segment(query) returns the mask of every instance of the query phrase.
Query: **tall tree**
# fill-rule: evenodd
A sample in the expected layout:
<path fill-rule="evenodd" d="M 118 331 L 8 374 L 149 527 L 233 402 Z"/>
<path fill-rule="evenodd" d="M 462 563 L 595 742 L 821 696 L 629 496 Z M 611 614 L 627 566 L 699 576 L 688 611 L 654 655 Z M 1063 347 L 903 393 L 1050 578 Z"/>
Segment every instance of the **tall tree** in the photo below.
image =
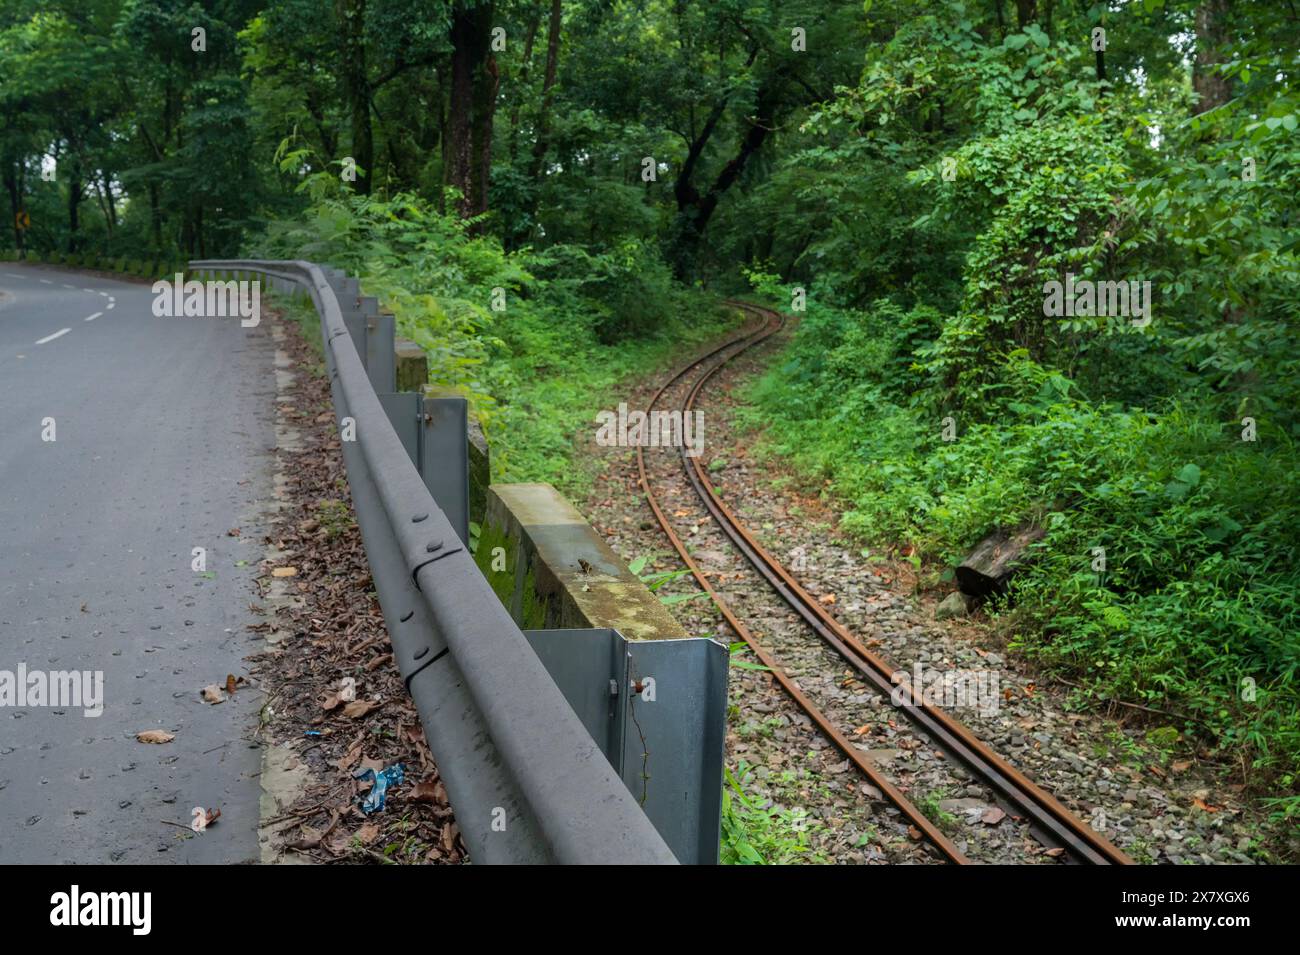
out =
<path fill-rule="evenodd" d="M 340 65 L 348 115 L 350 120 L 352 157 L 357 167 L 354 188 L 360 194 L 370 194 L 374 153 L 371 117 L 371 93 L 367 68 L 365 35 L 366 15 L 366 0 L 337 0 L 335 8 L 340 36 Z"/>
<path fill-rule="evenodd" d="M 462 218 L 474 218 L 487 211 L 491 168 L 493 121 L 498 83 L 498 72 L 491 48 L 493 21 L 493 3 L 461 0 L 453 7 L 449 35 L 451 47 L 447 126 L 444 138 L 444 182 L 461 192 L 455 209 Z"/>
<path fill-rule="evenodd" d="M 1203 113 L 1221 106 L 1228 101 L 1230 94 L 1229 80 L 1218 69 L 1222 61 L 1222 48 L 1227 39 L 1227 22 L 1231 0 L 1201 0 L 1195 14 L 1196 46 L 1192 81 L 1197 100 L 1193 107 L 1193 114 Z"/>

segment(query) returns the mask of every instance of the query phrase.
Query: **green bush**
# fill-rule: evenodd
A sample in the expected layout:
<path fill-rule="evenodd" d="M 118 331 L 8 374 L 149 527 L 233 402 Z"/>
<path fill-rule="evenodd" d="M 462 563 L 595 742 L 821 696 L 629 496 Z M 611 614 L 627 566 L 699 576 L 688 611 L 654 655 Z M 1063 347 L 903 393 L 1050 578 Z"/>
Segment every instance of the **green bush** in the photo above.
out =
<path fill-rule="evenodd" d="M 572 463 L 575 430 L 594 426 L 594 409 L 617 404 L 609 393 L 615 384 L 690 342 L 704 340 L 735 319 L 728 312 L 695 303 L 689 309 L 650 250 L 633 243 L 614 253 L 568 247 L 506 254 L 498 240 L 470 235 L 464 222 L 439 214 L 428 202 L 407 194 L 384 200 L 339 192 L 335 177 L 313 177 L 309 183 L 317 198 L 304 222 L 279 224 L 248 254 L 260 258 L 304 258 L 344 269 L 396 316 L 399 334 L 422 345 L 429 357 L 430 382 L 453 387 L 468 395 L 492 442 L 494 479 L 548 481 L 572 490 L 586 478 Z M 646 325 L 653 313 L 660 317 L 652 332 Z"/>

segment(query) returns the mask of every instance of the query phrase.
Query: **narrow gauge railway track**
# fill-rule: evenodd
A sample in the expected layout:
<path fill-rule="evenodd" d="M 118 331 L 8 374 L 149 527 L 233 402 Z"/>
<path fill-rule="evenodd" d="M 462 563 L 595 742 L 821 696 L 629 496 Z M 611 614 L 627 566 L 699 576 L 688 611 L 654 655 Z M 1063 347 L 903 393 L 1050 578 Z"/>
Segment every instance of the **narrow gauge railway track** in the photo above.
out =
<path fill-rule="evenodd" d="M 1067 861 L 1083 864 L 1132 864 L 1124 853 L 1076 817 L 1055 798 L 992 751 L 967 728 L 942 709 L 913 697 L 907 677 L 883 657 L 869 650 L 796 582 L 783 565 L 764 549 L 720 499 L 698 457 L 690 458 L 682 447 L 679 452 L 685 476 L 719 528 L 778 595 L 824 641 L 863 677 L 864 681 L 896 706 L 919 731 L 996 794 L 1005 811 L 1025 818 L 1034 837 L 1047 848 L 1063 848 Z M 746 643 L 792 699 L 815 724 L 948 861 L 964 865 L 970 861 L 876 766 L 800 688 L 716 591 L 668 520 L 649 480 L 643 447 L 636 447 L 638 475 L 654 517 L 697 582 L 710 597 L 734 632 Z M 774 311 L 735 301 L 734 305 L 765 320 L 759 325 L 683 366 L 656 391 L 645 410 L 651 412 L 667 392 L 698 369 L 702 372 L 691 384 L 681 410 L 684 415 L 693 411 L 704 385 L 727 363 L 780 331 L 785 319 Z"/>

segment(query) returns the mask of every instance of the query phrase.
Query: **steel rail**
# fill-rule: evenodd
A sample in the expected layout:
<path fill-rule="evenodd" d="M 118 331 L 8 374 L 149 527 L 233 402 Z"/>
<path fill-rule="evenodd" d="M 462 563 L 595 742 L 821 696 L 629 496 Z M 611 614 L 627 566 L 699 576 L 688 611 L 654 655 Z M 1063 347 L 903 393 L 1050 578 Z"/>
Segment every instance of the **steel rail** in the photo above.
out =
<path fill-rule="evenodd" d="M 1075 861 L 1092 864 L 1132 864 L 1123 852 L 1075 816 L 1053 796 L 991 750 L 966 727 L 941 708 L 914 694 L 906 673 L 866 647 L 803 588 L 780 562 L 764 549 L 734 513 L 723 503 L 699 459 L 688 457 L 682 449 L 681 461 L 692 486 L 719 526 L 782 599 L 822 638 L 925 733 L 990 787 L 1017 812 L 1029 821 L 1031 830 L 1046 845 L 1064 848 Z M 710 367 L 694 382 L 683 408 L 684 412 L 692 411 L 704 386 L 719 370 L 758 341 L 751 341 Z"/>
<path fill-rule="evenodd" d="M 798 686 L 716 591 L 694 560 L 666 517 L 649 480 L 642 446 L 638 444 L 636 454 L 640 483 L 653 514 L 685 565 L 722 614 L 733 631 L 746 643 L 785 691 L 813 721 L 819 729 L 924 836 L 934 846 L 951 862 L 964 865 L 970 861 L 895 785 L 882 774 L 871 759 L 863 754 Z M 779 332 L 783 320 L 778 316 L 777 321 L 727 342 L 687 364 L 660 387 L 646 405 L 647 414 L 674 384 L 703 362 L 737 345 L 741 346 L 731 357 Z"/>

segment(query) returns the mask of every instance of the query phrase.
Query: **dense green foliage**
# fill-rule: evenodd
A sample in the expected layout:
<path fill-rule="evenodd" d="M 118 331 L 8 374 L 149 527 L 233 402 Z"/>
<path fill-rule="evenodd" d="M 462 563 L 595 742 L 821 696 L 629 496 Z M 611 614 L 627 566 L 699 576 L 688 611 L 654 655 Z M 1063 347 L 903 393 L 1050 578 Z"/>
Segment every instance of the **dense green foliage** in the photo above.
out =
<path fill-rule="evenodd" d="M 951 567 L 987 532 L 1035 521 L 1048 533 L 1014 586 L 1005 624 L 1027 651 L 1110 695 L 1185 714 L 1188 733 L 1208 735 L 1223 756 L 1248 760 L 1251 781 L 1271 791 L 1294 792 L 1300 752 L 1300 569 L 1297 565 L 1298 330 L 1295 129 L 1300 108 L 1293 20 L 1279 11 L 1232 23 L 1238 40 L 1220 69 L 1233 95 L 1210 112 L 1198 112 L 1168 33 L 1181 12 L 1164 4 L 1132 5 L 1106 21 L 1116 46 L 1139 34 L 1148 46 L 1114 51 L 1132 72 L 1102 90 L 1089 74 L 1092 53 L 1074 37 L 1051 39 L 1037 27 L 990 37 L 955 3 L 914 18 L 902 4 L 876 5 L 869 16 L 898 24 L 889 41 L 869 54 L 862 82 L 805 124 L 808 146 L 787 159 L 789 179 L 807 182 L 809 165 L 825 166 L 837 191 L 855 161 L 884 208 L 828 221 L 808 251 L 773 262 L 784 277 L 808 283 L 811 303 L 791 351 L 757 388 L 754 425 L 770 426 L 771 441 L 853 503 L 845 525 L 876 540 L 911 542 Z M 1119 317 L 1046 317 L 1045 281 L 1079 278 L 1149 280 L 1154 301 L 1150 323 Z M 888 234 L 891 253 L 861 256 L 859 236 L 866 230 Z M 776 301 L 791 299 L 779 276 L 755 273 L 755 285 Z M 926 101 L 946 117 L 937 127 L 926 115 Z M 1244 157 L 1253 158 L 1256 178 L 1242 177 Z M 1296 813 L 1300 802 L 1291 796 L 1278 807 Z"/>
<path fill-rule="evenodd" d="M 302 220 L 275 224 L 252 250 L 264 258 L 304 257 L 333 263 L 362 278 L 363 287 L 396 315 L 399 333 L 423 346 L 429 359 L 431 383 L 454 387 L 468 395 L 492 442 L 494 479 L 542 480 L 575 490 L 587 475 L 570 467 L 573 429 L 592 420 L 592 404 L 606 401 L 614 385 L 641 368 L 661 362 L 667 352 L 716 333 L 733 321 L 730 313 L 687 295 L 649 253 L 630 241 L 626 249 L 597 252 L 566 245 L 507 253 L 496 238 L 470 235 L 462 221 L 440 213 L 413 194 L 357 198 L 341 192 L 332 177 L 318 174 L 306 182 L 317 198 Z M 626 334 L 630 322 L 639 334 Z"/>
<path fill-rule="evenodd" d="M 430 355 L 432 380 L 471 395 L 494 440 L 499 477 L 572 482 L 572 435 L 612 400 L 613 388 L 727 324 L 713 294 L 755 291 L 800 318 L 793 344 L 754 391 L 753 425 L 848 505 L 847 529 L 878 541 L 910 544 L 947 569 L 988 533 L 1034 521 L 1047 530 L 997 618 L 1021 648 L 1087 690 L 1174 713 L 1185 732 L 1286 813 L 1300 814 L 1300 632 L 1297 492 L 1300 144 L 1300 17 L 1290 0 L 1129 0 L 1120 3 L 928 0 L 0 0 L 0 160 L 7 219 L 26 211 L 32 227 L 0 229 L 0 252 L 164 262 L 239 252 L 320 259 L 356 272 Z M 1151 284 L 1146 313 L 1051 314 L 1047 288 L 1067 280 Z M 729 806 L 740 846 L 749 805 Z"/>

